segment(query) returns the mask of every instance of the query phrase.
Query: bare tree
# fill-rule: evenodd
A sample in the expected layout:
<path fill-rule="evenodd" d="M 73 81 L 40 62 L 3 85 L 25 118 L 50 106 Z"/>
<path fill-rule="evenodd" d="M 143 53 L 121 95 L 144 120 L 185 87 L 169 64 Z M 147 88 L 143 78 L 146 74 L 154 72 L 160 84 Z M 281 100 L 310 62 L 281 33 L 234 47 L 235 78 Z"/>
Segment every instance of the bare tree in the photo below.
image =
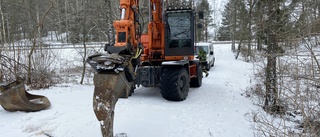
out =
<path fill-rule="evenodd" d="M 32 46 L 28 55 L 28 61 L 27 78 L 27 84 L 31 84 L 32 80 L 32 56 L 35 50 L 38 43 L 37 44 L 37 39 L 39 35 L 38 35 L 41 30 L 45 20 L 46 16 L 53 7 L 53 4 L 54 0 L 51 0 L 51 2 L 49 6 L 45 12 L 40 19 L 39 17 L 37 23 L 37 24 L 35 28 L 34 27 L 33 36 L 33 42 Z"/>

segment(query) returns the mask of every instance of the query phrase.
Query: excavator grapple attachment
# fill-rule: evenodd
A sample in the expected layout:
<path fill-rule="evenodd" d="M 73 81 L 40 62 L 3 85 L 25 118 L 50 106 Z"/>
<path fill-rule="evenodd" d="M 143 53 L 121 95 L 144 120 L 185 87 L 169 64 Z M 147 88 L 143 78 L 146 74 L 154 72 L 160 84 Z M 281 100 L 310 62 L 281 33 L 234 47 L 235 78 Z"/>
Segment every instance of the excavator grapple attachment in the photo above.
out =
<path fill-rule="evenodd" d="M 114 112 L 116 103 L 119 97 L 129 92 L 131 87 L 127 84 L 130 84 L 123 78 L 125 77 L 124 72 L 119 72 L 121 73 L 107 74 L 95 74 L 94 79 L 94 84 L 93 107 L 94 111 L 97 118 L 100 122 L 102 134 L 105 137 L 113 137 L 113 128 Z"/>
<path fill-rule="evenodd" d="M 131 76 L 130 75 L 129 68 L 130 66 L 127 60 L 121 56 L 117 54 L 98 54 L 88 57 L 87 61 L 91 66 L 97 72 L 94 76 L 94 86 L 93 105 L 93 109 L 97 118 L 100 122 L 101 130 L 103 137 L 113 137 L 113 131 L 114 111 L 117 100 L 121 97 L 127 98 L 133 87 L 133 82 L 129 80 Z"/>
<path fill-rule="evenodd" d="M 30 94 L 25 90 L 24 83 L 19 81 L 16 81 L 6 85 L 1 85 L 0 90 L 1 90 L 0 95 L 0 104 L 5 110 L 10 111 L 21 111 L 32 112 L 42 110 L 47 108 L 51 106 L 51 104 L 47 97 L 39 95 Z"/>

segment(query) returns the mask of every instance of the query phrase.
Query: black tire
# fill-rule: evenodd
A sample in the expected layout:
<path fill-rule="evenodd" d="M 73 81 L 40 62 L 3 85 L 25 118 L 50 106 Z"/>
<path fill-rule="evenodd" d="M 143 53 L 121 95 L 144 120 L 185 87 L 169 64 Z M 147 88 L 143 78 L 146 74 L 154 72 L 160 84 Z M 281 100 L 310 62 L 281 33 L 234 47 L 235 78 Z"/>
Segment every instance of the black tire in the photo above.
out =
<path fill-rule="evenodd" d="M 209 63 L 206 65 L 206 70 L 209 71 L 211 67 Z"/>
<path fill-rule="evenodd" d="M 193 78 L 191 78 L 190 83 L 190 87 L 200 87 L 202 84 L 203 73 L 202 75 L 203 72 L 201 66 L 201 64 L 197 63 L 197 71 L 196 69 L 197 73 L 197 77 Z"/>
<path fill-rule="evenodd" d="M 168 100 L 173 101 L 180 101 L 185 100 L 188 94 L 189 88 L 189 83 L 190 79 L 188 73 L 186 69 L 182 67 L 166 67 L 168 68 L 164 68 L 162 72 L 160 82 L 160 86 L 162 97 Z"/>
<path fill-rule="evenodd" d="M 215 57 L 212 63 L 211 67 L 214 67 L 215 59 Z"/>
<path fill-rule="evenodd" d="M 135 88 L 135 84 L 133 84 L 130 89 L 129 96 L 133 96 L 131 95 L 133 94 L 136 87 Z"/>

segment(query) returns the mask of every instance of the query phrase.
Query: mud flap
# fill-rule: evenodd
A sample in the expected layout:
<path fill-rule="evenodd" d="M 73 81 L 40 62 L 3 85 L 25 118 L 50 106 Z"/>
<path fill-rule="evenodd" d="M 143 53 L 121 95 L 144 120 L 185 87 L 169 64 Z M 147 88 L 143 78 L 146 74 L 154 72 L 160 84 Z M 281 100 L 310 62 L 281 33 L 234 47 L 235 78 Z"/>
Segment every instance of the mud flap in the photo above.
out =
<path fill-rule="evenodd" d="M 34 95 L 29 93 L 25 90 L 24 83 L 19 81 L 16 81 L 6 85 L 2 85 L 0 89 L 1 90 L 0 95 L 0 104 L 5 110 L 10 111 L 21 111 L 32 112 L 42 110 L 47 108 L 51 106 L 51 104 L 47 97 L 39 95 Z"/>

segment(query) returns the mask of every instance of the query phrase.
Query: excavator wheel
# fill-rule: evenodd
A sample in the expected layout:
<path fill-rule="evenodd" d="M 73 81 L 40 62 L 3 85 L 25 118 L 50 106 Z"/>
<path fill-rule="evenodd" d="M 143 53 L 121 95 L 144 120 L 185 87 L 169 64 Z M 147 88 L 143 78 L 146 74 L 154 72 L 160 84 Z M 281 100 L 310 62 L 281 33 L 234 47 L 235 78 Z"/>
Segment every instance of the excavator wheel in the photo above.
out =
<path fill-rule="evenodd" d="M 189 88 L 189 76 L 187 71 L 186 68 L 180 67 L 166 67 L 165 69 L 164 67 L 162 74 L 161 73 L 160 85 L 161 93 L 163 97 L 164 98 L 171 101 L 180 101 L 185 100 L 188 94 Z"/>
<path fill-rule="evenodd" d="M 133 94 L 136 87 L 135 88 L 135 84 L 131 84 L 133 85 L 131 86 L 130 91 L 128 96 L 132 96 L 132 94 Z"/>
<path fill-rule="evenodd" d="M 190 83 L 190 87 L 200 87 L 202 85 L 202 81 L 203 75 L 202 76 L 203 70 L 202 72 L 201 64 L 199 63 L 195 64 L 197 65 L 197 71 L 196 69 L 197 73 L 197 77 L 193 78 L 191 78 Z"/>

